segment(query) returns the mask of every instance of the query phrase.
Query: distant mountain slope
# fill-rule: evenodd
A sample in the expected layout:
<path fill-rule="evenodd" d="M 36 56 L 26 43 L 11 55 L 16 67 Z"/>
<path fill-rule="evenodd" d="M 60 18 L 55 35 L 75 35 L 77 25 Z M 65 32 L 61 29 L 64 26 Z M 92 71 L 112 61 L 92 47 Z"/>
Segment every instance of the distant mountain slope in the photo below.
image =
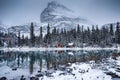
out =
<path fill-rule="evenodd" d="M 69 9 L 63 5 L 58 3 L 59 2 L 53 1 L 51 2 L 49 2 L 47 6 L 41 13 L 40 18 L 40 23 L 42 24 L 35 23 L 34 21 L 34 25 L 35 31 L 34 31 L 36 35 L 39 35 L 40 34 L 39 29 L 41 25 L 43 28 L 43 34 L 47 33 L 46 32 L 46 28 L 49 22 L 51 29 L 53 29 L 55 27 L 60 29 L 62 28 L 66 28 L 68 30 L 72 28 L 74 28 L 78 25 L 76 24 L 84 25 L 88 25 L 86 26 L 90 25 L 90 28 L 92 23 L 88 20 L 75 15 L 74 11 L 73 11 Z M 31 35 L 30 34 L 30 23 L 23 25 L 13 26 L 9 28 L 9 32 L 11 32 L 17 34 L 18 34 L 18 33 L 20 30 L 21 34 L 23 34 L 27 36 Z"/>
<path fill-rule="evenodd" d="M 75 12 L 69 9 L 63 5 L 58 3 L 59 2 L 53 1 L 49 3 L 48 3 L 47 7 L 44 9 L 40 16 L 40 19 L 43 24 L 49 23 L 54 27 L 64 28 L 64 27 L 69 29 L 74 27 L 78 24 L 85 25 L 91 25 L 92 23 L 88 20 L 81 17 L 75 15 L 77 14 L 73 13 Z"/>
<path fill-rule="evenodd" d="M 18 34 L 19 30 L 21 33 L 21 34 L 25 34 L 24 35 L 29 37 L 30 33 L 30 27 L 31 23 L 28 23 L 24 25 L 14 26 L 13 26 L 7 29 L 9 29 L 9 33 L 10 32 L 17 34 Z M 34 22 L 33 25 L 34 23 L 34 33 L 37 35 L 39 35 L 39 32 L 40 24 Z"/>
<path fill-rule="evenodd" d="M 3 24 L 0 24 L 0 32 L 6 33 L 7 31 L 7 30 Z"/>

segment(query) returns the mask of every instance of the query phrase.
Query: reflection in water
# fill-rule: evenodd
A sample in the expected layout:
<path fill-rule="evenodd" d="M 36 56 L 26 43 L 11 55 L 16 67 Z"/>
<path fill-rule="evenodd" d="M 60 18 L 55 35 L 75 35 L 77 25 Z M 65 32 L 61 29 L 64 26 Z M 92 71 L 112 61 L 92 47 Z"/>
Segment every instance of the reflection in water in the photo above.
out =
<path fill-rule="evenodd" d="M 111 80 L 120 80 L 120 78 L 114 78 Z"/>
<path fill-rule="evenodd" d="M 60 65 L 66 65 L 67 63 L 82 62 L 87 62 L 91 60 L 93 60 L 97 63 L 101 62 L 101 60 L 105 59 L 111 56 L 113 56 L 114 59 L 117 55 L 118 57 L 117 51 L 111 51 L 99 50 L 97 51 L 46 51 L 38 52 L 40 51 L 32 52 L 8 52 L 0 51 L 0 67 L 6 65 L 12 68 L 29 68 L 30 74 L 32 74 L 34 70 L 34 66 L 37 65 L 39 66 L 39 71 L 42 71 L 43 67 L 46 67 L 46 69 L 51 69 L 51 68 L 55 69 L 55 70 L 59 68 Z"/>

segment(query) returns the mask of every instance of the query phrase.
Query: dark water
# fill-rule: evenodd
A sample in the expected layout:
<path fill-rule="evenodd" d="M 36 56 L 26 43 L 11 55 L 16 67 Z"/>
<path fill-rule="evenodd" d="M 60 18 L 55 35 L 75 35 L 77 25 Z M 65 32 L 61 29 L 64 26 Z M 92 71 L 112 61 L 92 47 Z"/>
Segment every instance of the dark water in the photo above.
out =
<path fill-rule="evenodd" d="M 111 80 L 120 80 L 120 78 L 114 78 Z"/>
<path fill-rule="evenodd" d="M 119 53 L 116 51 L 111 51 L 100 50 L 96 51 L 45 51 L 39 52 L 41 51 L 27 52 L 11 52 L 13 51 L 8 52 L 0 51 L 0 67 L 4 66 L 5 65 L 9 66 L 11 68 L 15 68 L 13 67 L 20 68 L 28 67 L 29 69 L 30 74 L 32 74 L 34 70 L 33 66 L 36 64 L 39 66 L 40 71 L 42 71 L 43 66 L 46 66 L 46 69 L 58 69 L 60 65 L 66 65 L 68 63 L 83 62 L 87 62 L 91 60 L 94 60 L 96 63 L 102 61 L 102 60 L 107 58 L 111 56 L 115 53 Z M 4 65 L 3 63 L 4 61 Z"/>

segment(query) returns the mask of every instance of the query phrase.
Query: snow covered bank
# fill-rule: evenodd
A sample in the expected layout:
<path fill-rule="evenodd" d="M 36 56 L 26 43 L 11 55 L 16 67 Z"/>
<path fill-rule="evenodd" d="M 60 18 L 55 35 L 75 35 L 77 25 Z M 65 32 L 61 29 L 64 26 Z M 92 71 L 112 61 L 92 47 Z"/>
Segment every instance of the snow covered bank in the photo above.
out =
<path fill-rule="evenodd" d="M 72 71 L 67 73 L 64 71 L 57 71 L 51 75 L 53 75 L 53 77 L 48 77 L 46 76 L 42 77 L 43 80 L 112 80 L 110 76 L 107 75 L 100 70 L 96 69 L 92 69 L 90 65 L 85 63 L 80 63 L 76 64 L 72 64 L 69 68 L 68 66 L 68 69 L 72 69 Z M 64 75 L 59 75 L 62 74 Z M 40 79 L 41 80 L 41 77 Z"/>
<path fill-rule="evenodd" d="M 20 80 L 21 76 L 24 75 L 24 78 L 25 76 L 26 80 L 30 80 L 31 75 L 32 76 L 40 78 L 38 79 L 41 80 L 113 80 L 111 76 L 111 75 L 106 74 L 106 72 L 110 72 L 114 73 L 119 76 L 120 76 L 119 68 L 120 64 L 120 57 L 116 57 L 118 58 L 115 60 L 110 57 L 111 58 L 106 59 L 106 61 L 98 63 L 95 63 L 95 61 L 84 62 L 78 63 L 80 62 L 72 63 L 68 63 L 69 65 L 65 66 L 67 65 L 60 65 L 58 69 L 56 70 L 50 69 L 48 70 L 44 67 L 42 71 L 41 72 L 37 72 L 39 71 L 39 67 L 35 62 L 34 71 L 32 74 L 30 74 L 29 69 L 29 67 L 20 68 L 22 67 L 17 68 L 17 70 L 12 70 L 12 68 L 11 68 L 6 65 L 5 65 L 1 67 L 0 68 L 0 78 L 4 76 L 5 77 L 9 80 Z M 61 69 L 63 67 L 66 69 Z M 117 79 L 119 80 L 119 78 Z"/>
<path fill-rule="evenodd" d="M 72 51 L 77 50 L 84 50 L 88 51 L 95 50 L 116 50 L 120 51 L 120 47 L 116 48 L 113 47 L 109 48 L 104 48 L 94 47 L 90 47 L 78 48 L 79 47 L 71 48 L 64 48 L 66 47 L 61 48 L 57 48 L 47 47 L 49 48 L 41 47 L 40 48 L 34 47 L 14 47 L 12 48 L 0 48 L 0 50 L 9 51 L 49 51 L 62 50 L 74 50 Z"/>
<path fill-rule="evenodd" d="M 92 69 L 90 65 L 87 63 L 74 63 L 70 66 L 66 68 L 68 69 L 64 71 L 57 70 L 53 72 L 52 72 L 51 76 L 48 76 L 44 75 L 41 77 L 39 77 L 39 80 L 112 80 L 110 76 L 107 75 L 102 71 L 98 69 Z M 30 76 L 34 76 L 35 74 L 30 75 L 28 69 L 17 69 L 16 71 L 12 71 L 11 68 L 7 67 L 8 66 L 4 66 L 0 68 L 1 72 L 0 73 L 0 77 L 4 76 L 8 78 L 7 79 L 11 80 L 10 79 L 20 80 L 21 75 L 24 75 L 27 80 L 29 80 Z M 38 74 L 40 73 L 35 73 Z"/>

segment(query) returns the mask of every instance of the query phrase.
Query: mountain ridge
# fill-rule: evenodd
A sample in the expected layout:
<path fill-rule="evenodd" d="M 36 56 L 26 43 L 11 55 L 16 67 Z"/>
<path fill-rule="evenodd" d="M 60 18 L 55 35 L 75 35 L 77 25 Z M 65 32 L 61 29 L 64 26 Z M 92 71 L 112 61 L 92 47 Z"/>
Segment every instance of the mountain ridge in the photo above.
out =
<path fill-rule="evenodd" d="M 75 15 L 74 11 L 72 11 L 72 10 L 67 8 L 67 7 L 63 5 L 58 3 L 59 2 L 53 1 L 51 2 L 49 2 L 46 8 L 41 12 L 40 19 L 42 23 L 50 23 L 52 26 L 62 28 L 60 27 L 65 28 L 69 28 L 67 29 L 74 28 L 77 24 L 84 25 L 91 25 L 91 22 L 88 20 L 84 18 L 79 17 Z"/>

